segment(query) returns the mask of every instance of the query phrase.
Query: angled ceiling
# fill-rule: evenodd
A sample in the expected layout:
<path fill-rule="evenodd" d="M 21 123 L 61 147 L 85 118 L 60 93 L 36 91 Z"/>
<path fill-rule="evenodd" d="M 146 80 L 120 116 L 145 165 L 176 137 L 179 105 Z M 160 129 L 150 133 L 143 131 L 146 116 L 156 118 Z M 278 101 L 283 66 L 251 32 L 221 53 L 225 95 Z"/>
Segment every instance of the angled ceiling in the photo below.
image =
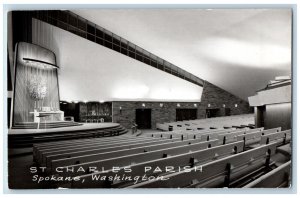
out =
<path fill-rule="evenodd" d="M 132 42 L 162 58 L 201 78 L 210 82 L 245 100 L 252 95 L 258 90 L 266 86 L 267 82 L 275 78 L 275 76 L 291 75 L 291 9 L 285 9 L 167 9 L 98 9 L 96 10 L 70 10 L 73 12 L 95 23 Z"/>

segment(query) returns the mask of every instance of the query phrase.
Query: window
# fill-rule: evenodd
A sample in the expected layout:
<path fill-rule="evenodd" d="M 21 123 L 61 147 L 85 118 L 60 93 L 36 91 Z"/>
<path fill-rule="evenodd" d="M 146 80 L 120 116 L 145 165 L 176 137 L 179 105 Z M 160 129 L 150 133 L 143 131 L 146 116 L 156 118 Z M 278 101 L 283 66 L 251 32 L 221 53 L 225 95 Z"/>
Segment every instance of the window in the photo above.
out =
<path fill-rule="evenodd" d="M 74 15 L 70 13 L 69 16 L 69 24 L 74 27 L 77 27 L 77 16 Z"/>
<path fill-rule="evenodd" d="M 121 48 L 121 53 L 125 55 L 129 54 L 128 53 L 127 49 L 125 48 Z"/>
<path fill-rule="evenodd" d="M 58 27 L 65 30 L 68 30 L 68 25 L 67 24 L 60 21 L 58 21 L 57 24 Z"/>
<path fill-rule="evenodd" d="M 44 21 L 47 21 L 48 16 L 48 12 L 46 11 L 38 11 L 38 18 Z"/>
<path fill-rule="evenodd" d="M 156 59 L 157 63 L 157 68 L 161 70 L 164 70 L 163 61 L 161 58 L 157 57 L 157 61 Z"/>
<path fill-rule="evenodd" d="M 135 53 L 131 51 L 129 51 L 129 55 L 130 57 L 135 59 Z"/>
<path fill-rule="evenodd" d="M 120 46 L 119 45 L 115 45 L 114 43 L 113 48 L 115 51 L 120 52 Z"/>
<path fill-rule="evenodd" d="M 150 59 L 149 59 L 146 57 L 145 56 L 143 62 L 149 65 L 150 65 Z"/>
<path fill-rule="evenodd" d="M 108 48 L 112 49 L 112 43 L 108 41 L 105 40 L 104 42 L 104 46 L 108 47 Z"/>
<path fill-rule="evenodd" d="M 171 69 L 167 67 L 165 67 L 165 71 L 171 74 Z"/>
<path fill-rule="evenodd" d="M 96 37 L 96 43 L 101 44 L 99 45 L 103 45 L 103 39 L 101 38 Z"/>
<path fill-rule="evenodd" d="M 95 35 L 95 29 L 94 25 L 88 23 L 87 26 L 87 31 L 90 35 L 91 34 Z"/>
<path fill-rule="evenodd" d="M 136 57 L 136 59 L 142 62 L 143 61 L 143 57 L 139 54 L 137 52 Z"/>
<path fill-rule="evenodd" d="M 143 56 L 143 49 L 141 47 L 137 46 L 136 47 L 136 53 L 142 56 Z"/>
<path fill-rule="evenodd" d="M 87 34 L 87 39 L 94 42 L 95 40 L 95 36 L 91 34 Z"/>
<path fill-rule="evenodd" d="M 79 17 L 78 18 L 78 28 L 84 31 L 86 31 L 86 24 L 85 20 Z"/>
<path fill-rule="evenodd" d="M 59 11 L 58 14 L 58 20 L 63 22 L 66 23 L 68 22 L 68 16 L 69 16 L 67 12 Z"/>
<path fill-rule="evenodd" d="M 104 39 L 107 41 L 112 42 L 112 33 L 107 31 L 105 31 L 104 35 Z"/>
<path fill-rule="evenodd" d="M 145 50 L 143 51 L 144 57 L 144 58 L 149 60 L 149 65 L 150 63 L 150 53 Z"/>
<path fill-rule="evenodd" d="M 104 33 L 103 32 L 101 29 L 97 28 L 96 31 L 96 36 L 100 38 L 103 38 Z"/>
<path fill-rule="evenodd" d="M 156 61 L 152 59 L 151 62 L 151 66 L 156 67 L 157 67 L 157 65 Z"/>
<path fill-rule="evenodd" d="M 125 48 L 126 50 L 127 48 L 127 40 L 126 40 L 122 38 L 121 39 L 121 47 Z"/>
<path fill-rule="evenodd" d="M 78 30 L 77 33 L 77 35 L 82 37 L 85 38 L 86 38 L 86 32 Z"/>
<path fill-rule="evenodd" d="M 48 14 L 48 16 L 52 18 L 57 19 L 58 13 L 58 11 L 56 10 L 50 10 L 52 11 L 48 11 L 49 16 Z"/>
<path fill-rule="evenodd" d="M 49 17 L 48 19 L 48 23 L 52 25 L 57 26 L 57 20 L 54 19 Z"/>
<path fill-rule="evenodd" d="M 120 46 L 120 37 L 116 35 L 113 34 L 113 43 L 116 45 Z"/>
<path fill-rule="evenodd" d="M 128 48 L 131 52 L 135 53 L 135 45 L 131 43 L 128 43 Z"/>

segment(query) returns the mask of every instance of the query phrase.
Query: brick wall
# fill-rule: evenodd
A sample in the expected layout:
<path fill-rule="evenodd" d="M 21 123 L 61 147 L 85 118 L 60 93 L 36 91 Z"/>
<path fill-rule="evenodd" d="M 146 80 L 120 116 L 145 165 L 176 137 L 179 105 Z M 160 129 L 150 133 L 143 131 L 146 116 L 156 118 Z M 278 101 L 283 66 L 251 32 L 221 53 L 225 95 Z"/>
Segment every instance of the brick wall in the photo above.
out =
<path fill-rule="evenodd" d="M 119 101 L 117 102 L 113 102 L 113 122 L 115 122 L 119 123 L 125 127 L 128 128 L 132 127 L 131 126 L 131 121 L 135 119 L 135 113 L 136 109 L 149 108 L 151 108 L 151 123 L 152 129 L 155 129 L 156 123 L 160 123 L 167 122 L 176 121 L 176 114 L 177 102 L 140 102 L 123 101 Z M 195 109 L 194 104 L 200 105 L 200 103 L 180 102 L 177 103 L 180 103 L 180 108 L 184 108 L 186 109 L 191 108 Z M 160 103 L 162 103 L 164 107 L 160 107 Z M 145 104 L 145 107 L 142 106 L 142 104 Z M 120 113 L 120 107 L 122 108 Z"/>
<path fill-rule="evenodd" d="M 218 87 L 206 81 L 204 85 L 203 90 L 201 101 L 201 103 L 198 109 L 198 118 L 205 118 L 206 116 L 206 109 L 213 108 L 220 108 L 221 112 L 221 116 L 225 116 L 225 108 L 224 110 L 223 105 L 224 103 L 226 108 L 230 108 L 231 112 L 231 115 L 235 115 L 252 113 L 253 112 L 249 106 L 249 103 Z M 208 104 L 210 104 L 210 107 L 208 107 Z M 237 104 L 237 107 L 234 106 Z"/>
<path fill-rule="evenodd" d="M 177 103 L 180 103 L 180 108 L 195 108 L 194 104 L 197 104 L 197 119 L 206 118 L 206 109 L 213 108 L 219 108 L 221 116 L 225 116 L 225 110 L 222 105 L 225 104 L 226 108 L 230 108 L 231 114 L 232 115 L 246 114 L 251 113 L 248 102 L 245 101 L 210 83 L 206 82 L 204 86 L 202 96 L 201 103 L 189 102 L 147 102 L 125 101 L 113 101 L 113 122 L 119 123 L 127 128 L 131 128 L 131 121 L 135 119 L 135 113 L 136 109 L 147 108 L 151 108 L 151 122 L 152 129 L 155 129 L 156 123 L 171 122 L 176 120 L 176 115 Z M 163 103 L 163 107 L 160 107 L 160 103 Z M 144 102 L 145 107 L 141 106 Z M 122 108 L 120 112 L 120 107 Z M 207 105 L 210 104 L 210 107 Z M 234 105 L 237 104 L 237 107 Z"/>

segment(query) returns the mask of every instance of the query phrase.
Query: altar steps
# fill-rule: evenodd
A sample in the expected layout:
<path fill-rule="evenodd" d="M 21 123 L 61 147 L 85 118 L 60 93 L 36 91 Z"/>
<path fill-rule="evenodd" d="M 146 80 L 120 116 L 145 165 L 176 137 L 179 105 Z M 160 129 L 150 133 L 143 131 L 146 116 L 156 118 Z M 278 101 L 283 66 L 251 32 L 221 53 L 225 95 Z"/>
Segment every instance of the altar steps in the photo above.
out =
<path fill-rule="evenodd" d="M 38 123 L 32 122 L 27 122 L 17 123 L 11 128 L 14 129 L 44 129 L 57 128 L 66 127 L 75 126 L 79 126 L 83 124 L 75 122 L 69 121 L 60 121 L 58 122 L 41 122 L 38 127 Z"/>
<path fill-rule="evenodd" d="M 51 132 L 39 133 L 33 134 L 35 133 L 25 134 L 27 133 L 16 135 L 9 135 L 8 138 L 8 147 L 11 148 L 20 148 L 31 147 L 36 143 L 55 141 L 62 140 L 74 139 L 89 138 L 103 137 L 116 136 L 124 134 L 128 132 L 125 128 L 120 125 L 119 126 L 108 128 L 93 129 L 78 131 L 73 131 Z"/>

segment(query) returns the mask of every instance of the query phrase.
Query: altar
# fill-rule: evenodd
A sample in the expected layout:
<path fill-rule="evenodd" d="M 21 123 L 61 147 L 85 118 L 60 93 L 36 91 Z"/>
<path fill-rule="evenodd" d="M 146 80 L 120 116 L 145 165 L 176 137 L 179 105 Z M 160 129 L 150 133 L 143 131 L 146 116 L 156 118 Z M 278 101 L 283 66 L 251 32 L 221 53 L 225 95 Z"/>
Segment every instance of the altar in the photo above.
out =
<path fill-rule="evenodd" d="M 64 112 L 59 110 L 55 111 L 34 111 L 29 113 L 32 114 L 33 114 L 34 118 L 34 122 L 40 123 L 42 118 L 44 122 L 45 121 L 64 121 Z"/>

